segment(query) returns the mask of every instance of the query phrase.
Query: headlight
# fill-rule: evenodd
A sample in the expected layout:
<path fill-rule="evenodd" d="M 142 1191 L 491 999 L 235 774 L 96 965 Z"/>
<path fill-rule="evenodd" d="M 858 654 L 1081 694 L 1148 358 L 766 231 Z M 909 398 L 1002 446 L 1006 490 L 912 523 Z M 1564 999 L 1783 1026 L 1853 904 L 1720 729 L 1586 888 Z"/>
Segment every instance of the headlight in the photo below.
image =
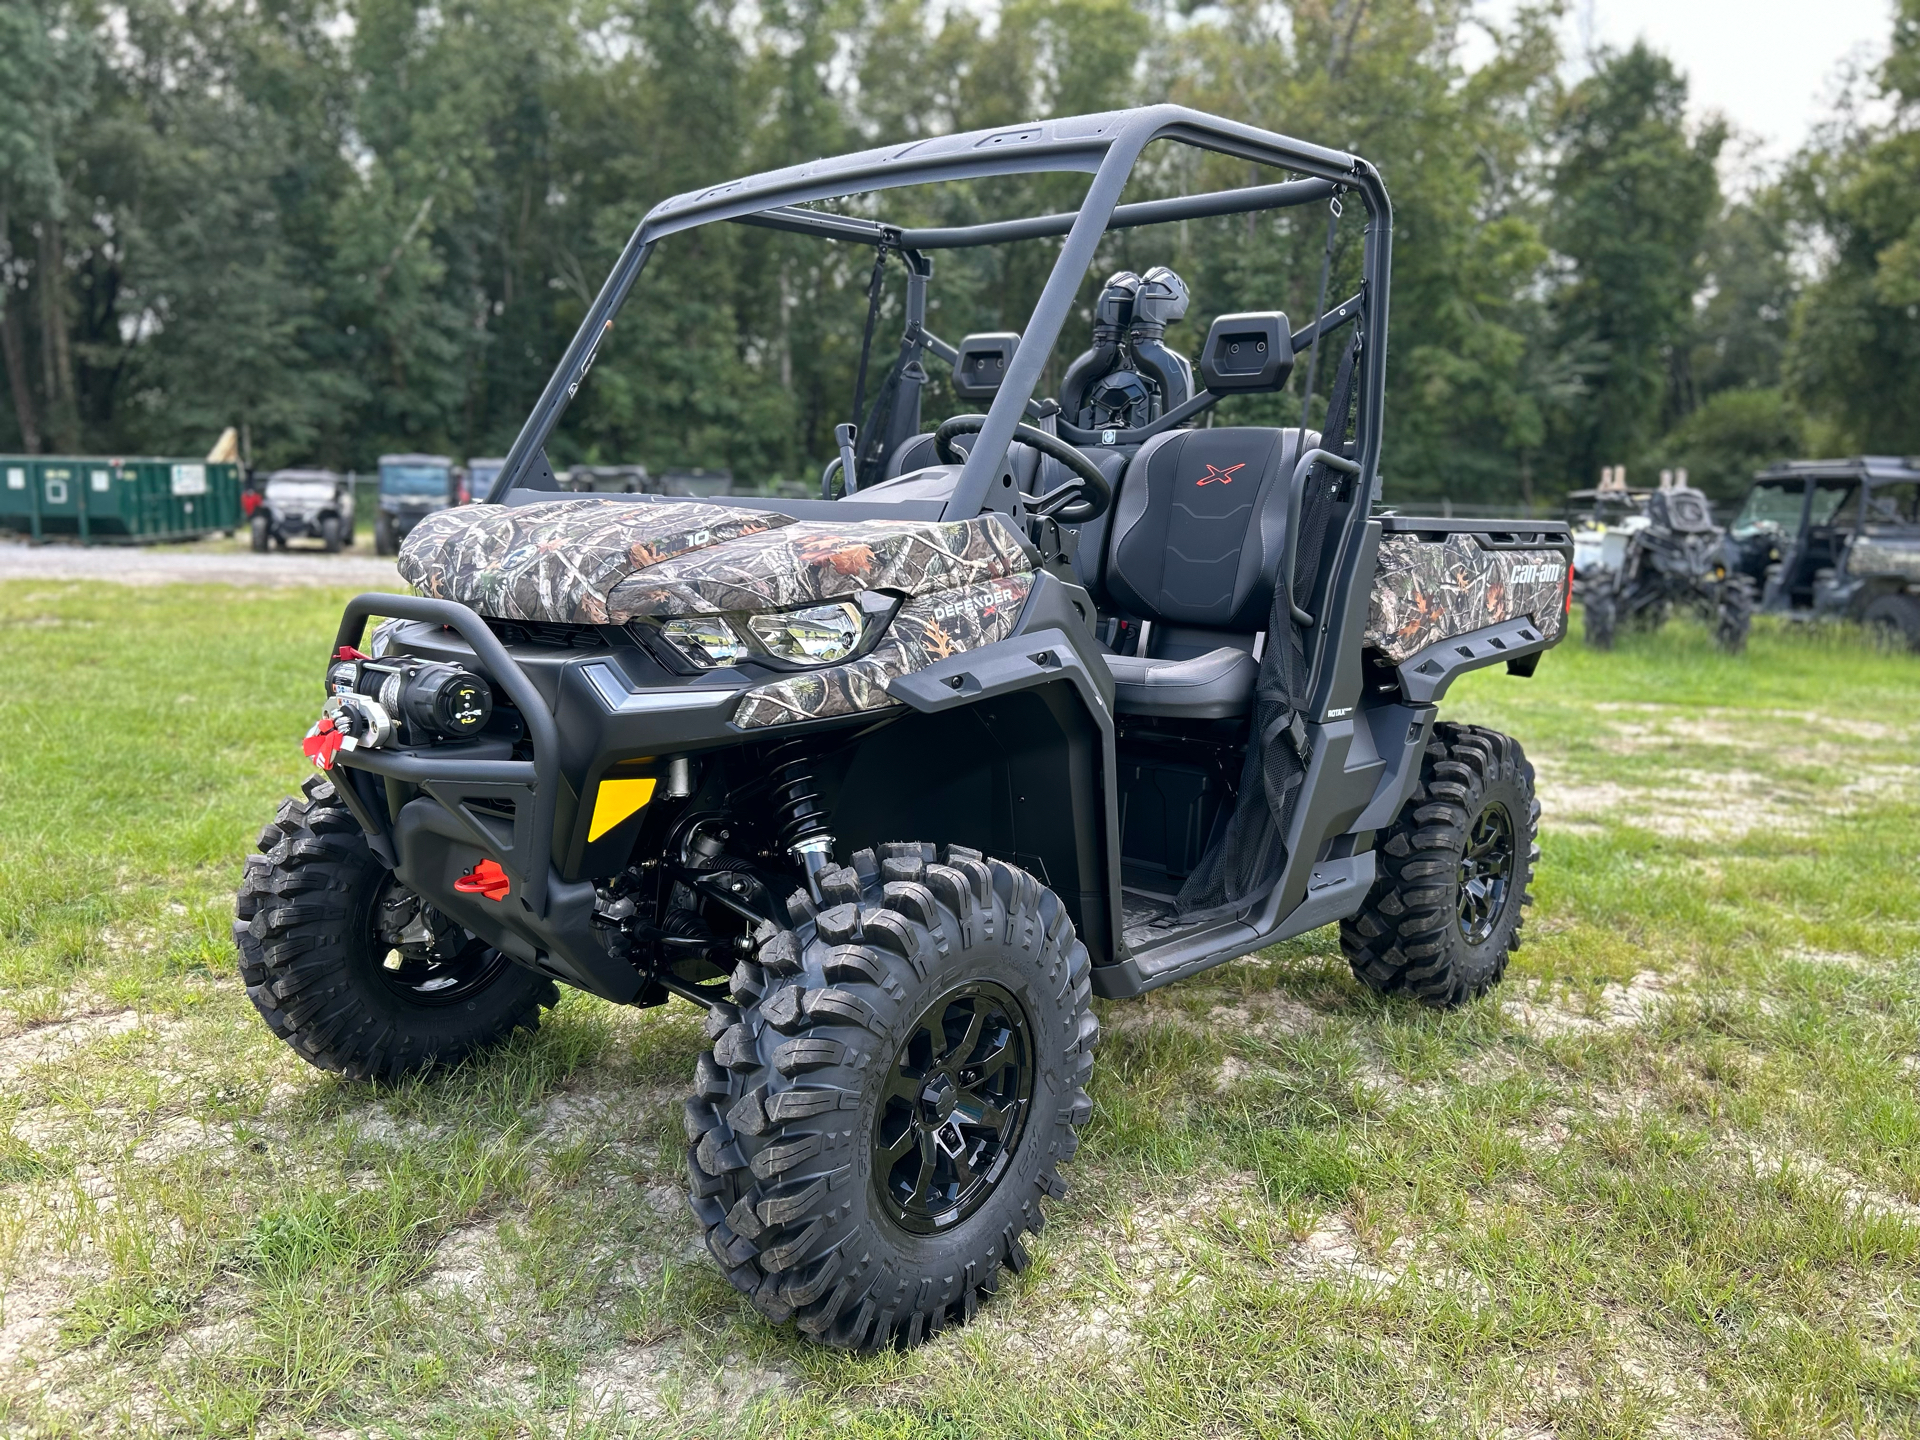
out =
<path fill-rule="evenodd" d="M 723 616 L 707 616 L 668 621 L 661 627 L 663 635 L 687 658 L 703 668 L 732 665 L 751 654 L 746 642 Z"/>
<path fill-rule="evenodd" d="M 859 645 L 864 622 L 858 607 L 849 601 L 796 611 L 753 615 L 746 621 L 753 635 L 771 656 L 799 663 L 826 664 L 846 659 Z"/>
<path fill-rule="evenodd" d="M 899 601 L 894 596 L 870 591 L 854 599 L 786 611 L 723 614 L 659 621 L 656 632 L 684 659 L 703 670 L 750 661 L 781 669 L 833 665 L 860 654 L 884 629 Z"/>

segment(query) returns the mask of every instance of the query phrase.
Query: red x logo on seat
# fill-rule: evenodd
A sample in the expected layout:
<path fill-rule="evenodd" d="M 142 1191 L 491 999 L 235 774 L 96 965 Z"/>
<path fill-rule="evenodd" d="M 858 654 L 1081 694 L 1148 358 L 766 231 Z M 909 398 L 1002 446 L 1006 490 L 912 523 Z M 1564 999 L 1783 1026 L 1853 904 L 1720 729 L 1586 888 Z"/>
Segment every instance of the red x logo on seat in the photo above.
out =
<path fill-rule="evenodd" d="M 1206 467 L 1208 473 L 1196 481 L 1196 485 L 1204 485 L 1217 481 L 1221 483 L 1230 483 L 1235 472 L 1243 468 L 1246 462 L 1240 462 L 1222 470 L 1209 463 Z"/>

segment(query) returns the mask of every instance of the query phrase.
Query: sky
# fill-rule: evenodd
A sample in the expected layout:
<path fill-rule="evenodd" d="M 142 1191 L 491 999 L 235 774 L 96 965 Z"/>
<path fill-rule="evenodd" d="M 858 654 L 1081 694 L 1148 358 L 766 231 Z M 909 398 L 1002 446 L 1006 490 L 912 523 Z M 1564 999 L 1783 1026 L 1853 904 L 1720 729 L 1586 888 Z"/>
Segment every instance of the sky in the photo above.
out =
<path fill-rule="evenodd" d="M 1691 104 L 1697 115 L 1717 108 L 1740 129 L 1760 139 L 1764 157 L 1781 160 L 1798 148 L 1828 113 L 1843 63 L 1852 58 L 1870 65 L 1883 56 L 1891 30 L 1892 0 L 1574 0 L 1565 37 L 1567 54 L 1578 58 L 1594 46 L 1627 47 L 1638 37 L 1670 56 L 1691 80 Z M 1492 18 L 1511 14 L 1514 0 L 1491 0 L 1485 9 Z"/>

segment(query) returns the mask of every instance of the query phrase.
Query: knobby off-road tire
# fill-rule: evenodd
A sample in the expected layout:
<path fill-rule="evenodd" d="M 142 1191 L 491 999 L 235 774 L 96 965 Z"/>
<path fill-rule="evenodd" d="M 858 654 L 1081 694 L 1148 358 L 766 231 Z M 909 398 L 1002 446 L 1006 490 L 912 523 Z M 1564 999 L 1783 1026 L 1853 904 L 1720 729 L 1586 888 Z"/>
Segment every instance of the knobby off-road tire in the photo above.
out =
<path fill-rule="evenodd" d="M 1518 948 L 1529 887 L 1540 852 L 1536 842 L 1540 812 L 1531 766 L 1518 743 L 1503 733 L 1444 721 L 1435 726 L 1415 790 L 1375 848 L 1379 872 L 1361 911 L 1341 923 L 1341 942 L 1355 976 L 1380 994 L 1406 993 L 1433 1007 L 1455 1007 L 1483 994 L 1502 979 L 1510 952 Z"/>
<path fill-rule="evenodd" d="M 1901 594 L 1880 596 L 1868 605 L 1862 617 L 1870 635 L 1881 645 L 1888 649 L 1920 652 L 1920 599 Z"/>
<path fill-rule="evenodd" d="M 271 543 L 271 524 L 265 515 L 257 514 L 250 520 L 250 540 L 251 550 L 256 553 L 265 553 L 269 551 Z"/>
<path fill-rule="evenodd" d="M 398 551 L 398 544 L 393 525 L 386 515 L 378 515 L 374 523 L 375 554 L 382 556 L 395 556 Z"/>
<path fill-rule="evenodd" d="M 326 553 L 338 553 L 341 548 L 341 523 L 336 517 L 325 517 L 321 523 L 321 536 Z"/>
<path fill-rule="evenodd" d="M 1744 651 L 1749 635 L 1755 604 L 1754 586 L 1750 577 L 1735 574 L 1727 576 L 1720 584 L 1715 607 L 1714 636 L 1717 645 L 1729 654 L 1739 654 Z"/>
<path fill-rule="evenodd" d="M 1604 651 L 1613 649 L 1618 627 L 1618 586 L 1613 577 L 1604 575 L 1582 583 L 1582 607 L 1585 643 L 1592 648 Z"/>
<path fill-rule="evenodd" d="M 721 1267 L 764 1315 L 839 1349 L 908 1346 L 973 1316 L 982 1298 L 994 1293 L 1003 1264 L 1018 1273 L 1029 1263 L 1022 1236 L 1042 1229 L 1041 1197 L 1066 1194 L 1058 1168 L 1073 1156 L 1092 1105 L 1085 1092 L 1099 1026 L 1090 1009 L 1090 961 L 1059 898 L 1024 871 L 964 848 L 892 843 L 822 873 L 823 910 L 794 897 L 792 930 L 763 925 L 756 955 L 733 974 L 733 1003 L 716 1006 L 707 1017 L 713 1049 L 700 1057 L 686 1111 L 692 1208 Z"/>
<path fill-rule="evenodd" d="M 259 838 L 260 854 L 247 857 L 236 902 L 233 932 L 247 994 L 269 1027 L 311 1065 L 355 1079 L 392 1079 L 435 1063 L 447 1064 L 502 1041 L 517 1030 L 537 1028 L 540 1008 L 558 1002 L 553 981 L 511 963 L 476 940 L 444 967 L 411 960 L 389 969 L 390 944 L 377 934 L 376 906 L 395 901 L 397 882 L 370 850 L 363 833 L 326 779 L 315 774 L 303 783 L 304 798 L 287 800 Z"/>

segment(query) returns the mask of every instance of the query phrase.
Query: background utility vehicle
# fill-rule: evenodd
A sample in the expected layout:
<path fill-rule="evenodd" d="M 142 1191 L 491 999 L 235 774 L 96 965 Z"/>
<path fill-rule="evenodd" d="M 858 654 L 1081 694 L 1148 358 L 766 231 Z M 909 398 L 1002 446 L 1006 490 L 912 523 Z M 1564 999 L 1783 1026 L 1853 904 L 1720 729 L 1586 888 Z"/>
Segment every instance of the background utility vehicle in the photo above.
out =
<path fill-rule="evenodd" d="M 1751 625 L 1755 589 L 1752 579 L 1728 566 L 1722 553 L 1723 532 L 1713 519 L 1711 505 L 1703 493 L 1664 474 L 1659 489 L 1633 491 L 1622 486 L 1570 493 L 1569 502 L 1588 500 L 1592 507 L 1574 532 L 1576 583 L 1582 602 L 1586 642 L 1598 649 L 1611 649 L 1621 628 L 1658 629 L 1678 607 L 1695 611 L 1712 630 L 1718 646 L 1735 654 L 1744 648 Z"/>
<path fill-rule="evenodd" d="M 558 980 L 631 1005 L 684 997 L 706 1008 L 707 1035 L 686 1106 L 691 1201 L 717 1263 L 765 1315 L 839 1347 L 910 1344 L 970 1315 L 1024 1251 L 1092 1110 L 1093 995 L 1130 996 L 1337 920 L 1356 975 L 1373 987 L 1455 1005 L 1502 977 L 1537 856 L 1532 770 L 1514 739 L 1435 716 L 1450 682 L 1482 665 L 1528 674 L 1565 627 L 1571 543 L 1559 522 L 1448 522 L 1375 513 L 1392 226 L 1386 190 L 1366 161 L 1171 105 L 930 139 L 740 180 L 660 203 L 641 224 L 515 444 L 488 503 L 425 518 L 401 557 L 418 597 L 362 595 L 347 606 L 308 751 L 326 770 L 268 826 L 242 880 L 236 930 L 248 992 L 271 1027 L 315 1065 L 377 1078 L 452 1059 L 534 1024 Z M 724 220 L 872 247 L 904 270 L 905 331 L 896 360 L 823 478 L 842 499 L 560 497 L 543 447 L 655 245 Z M 1091 343 L 1047 400 L 1033 395 L 1108 230 L 1331 201 L 1345 192 L 1365 208 L 1364 290 L 1298 330 L 1277 310 L 1216 317 L 1193 363 L 1162 339 L 1186 305 L 1185 285 L 1163 268 L 1115 276 L 1098 295 Z M 946 343 L 925 328 L 934 253 L 1047 236 L 1063 239 L 1025 330 Z M 1092 173 L 1077 212 L 925 230 L 810 206 L 828 197 L 1039 168 Z M 1117 205 L 1143 147 L 1156 138 L 1221 150 L 1306 177 L 1231 191 Z M 1235 395 L 1276 392 L 1317 337 L 1338 345 L 1327 431 L 1191 422 Z M 928 357 L 984 412 L 920 423 Z"/>
<path fill-rule="evenodd" d="M 330 554 L 352 544 L 355 515 L 353 485 L 346 477 L 327 469 L 282 469 L 270 474 L 250 519 L 251 549 L 265 553 L 272 545 L 284 549 L 291 539 L 319 539 Z"/>
<path fill-rule="evenodd" d="M 450 457 L 424 454 L 386 454 L 379 458 L 378 504 L 374 527 L 376 552 L 381 555 L 396 555 L 401 542 L 425 515 L 458 503 L 458 473 Z"/>
<path fill-rule="evenodd" d="M 1865 623 L 1892 642 L 1920 652 L 1920 459 L 1865 455 L 1851 459 L 1785 462 L 1758 475 L 1728 533 L 1722 563 L 1764 585 L 1760 605 L 1763 612 L 1849 619 Z"/>

